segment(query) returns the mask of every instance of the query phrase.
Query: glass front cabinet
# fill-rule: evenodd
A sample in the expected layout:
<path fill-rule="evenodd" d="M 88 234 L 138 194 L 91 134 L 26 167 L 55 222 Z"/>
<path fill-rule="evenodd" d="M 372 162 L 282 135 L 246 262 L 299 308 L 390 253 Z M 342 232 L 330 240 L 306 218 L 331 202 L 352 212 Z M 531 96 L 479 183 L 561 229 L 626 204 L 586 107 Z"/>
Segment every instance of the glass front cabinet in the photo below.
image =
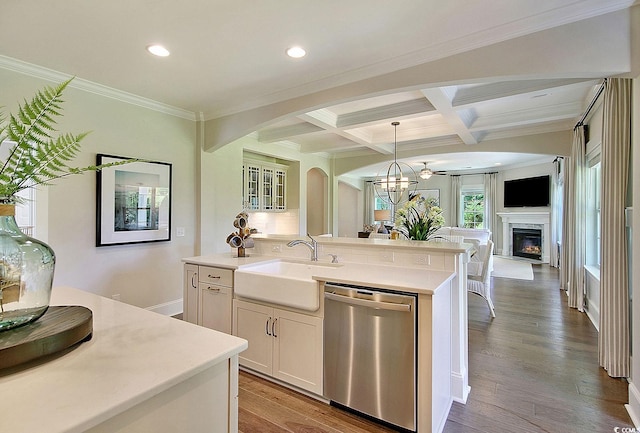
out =
<path fill-rule="evenodd" d="M 244 160 L 243 169 L 243 201 L 247 210 L 255 211 L 274 212 L 286 210 L 286 166 L 283 166 L 256 161 Z"/>

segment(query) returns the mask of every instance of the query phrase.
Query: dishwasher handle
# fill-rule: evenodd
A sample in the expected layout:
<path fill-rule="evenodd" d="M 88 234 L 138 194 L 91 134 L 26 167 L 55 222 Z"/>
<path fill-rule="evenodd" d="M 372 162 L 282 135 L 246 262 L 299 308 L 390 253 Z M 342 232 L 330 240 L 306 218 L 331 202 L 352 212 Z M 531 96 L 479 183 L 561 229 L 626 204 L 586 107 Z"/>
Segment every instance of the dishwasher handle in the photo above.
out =
<path fill-rule="evenodd" d="M 409 312 L 411 311 L 411 305 L 409 304 L 392 303 L 369 300 L 350 297 L 328 292 L 325 292 L 325 298 L 339 302 L 371 308 L 376 309 Z"/>

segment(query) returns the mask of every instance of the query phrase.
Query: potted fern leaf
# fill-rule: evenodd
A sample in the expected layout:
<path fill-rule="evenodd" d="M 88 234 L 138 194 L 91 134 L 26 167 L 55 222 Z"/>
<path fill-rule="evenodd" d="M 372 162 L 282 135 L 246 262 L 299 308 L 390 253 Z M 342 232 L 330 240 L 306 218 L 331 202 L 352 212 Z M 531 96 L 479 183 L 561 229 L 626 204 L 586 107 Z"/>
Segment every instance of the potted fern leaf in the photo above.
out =
<path fill-rule="evenodd" d="M 54 87 L 47 86 L 35 94 L 31 101 L 20 104 L 17 113 L 6 116 L 0 114 L 0 143 L 6 159 L 0 159 L 0 332 L 37 320 L 45 313 L 49 305 L 55 262 L 55 254 L 49 246 L 22 233 L 15 222 L 15 204 L 21 200 L 16 194 L 27 188 L 43 185 L 50 185 L 53 180 L 134 161 L 130 160 L 110 164 L 94 165 L 80 168 L 69 165 L 81 150 L 80 142 L 89 134 L 57 133 L 55 119 L 62 115 L 62 95 L 72 78 Z"/>

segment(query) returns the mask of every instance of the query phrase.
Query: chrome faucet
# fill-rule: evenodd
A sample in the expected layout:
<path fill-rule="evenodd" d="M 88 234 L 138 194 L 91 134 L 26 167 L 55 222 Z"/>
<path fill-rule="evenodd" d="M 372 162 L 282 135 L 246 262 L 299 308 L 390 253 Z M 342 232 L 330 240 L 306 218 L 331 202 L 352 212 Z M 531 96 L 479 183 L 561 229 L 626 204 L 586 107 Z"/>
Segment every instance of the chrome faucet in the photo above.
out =
<path fill-rule="evenodd" d="M 317 241 L 313 238 L 307 232 L 307 236 L 311 239 L 311 242 L 299 239 L 294 240 L 287 243 L 287 247 L 292 247 L 297 245 L 302 244 L 308 247 L 311 251 L 311 261 L 318 261 L 318 248 Z"/>

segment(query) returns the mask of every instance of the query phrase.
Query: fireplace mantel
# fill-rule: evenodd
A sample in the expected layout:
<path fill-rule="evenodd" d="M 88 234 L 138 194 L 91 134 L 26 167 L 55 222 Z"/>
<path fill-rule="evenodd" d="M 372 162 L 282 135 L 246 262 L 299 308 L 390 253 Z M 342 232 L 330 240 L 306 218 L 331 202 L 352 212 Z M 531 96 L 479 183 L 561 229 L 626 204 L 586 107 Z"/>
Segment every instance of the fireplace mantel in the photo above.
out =
<path fill-rule="evenodd" d="M 548 263 L 550 259 L 550 212 L 500 212 L 496 214 L 502 219 L 503 234 L 502 239 L 502 249 L 501 254 L 507 256 L 512 256 L 511 233 L 514 225 L 529 226 L 539 226 L 542 230 L 542 250 L 543 248 L 542 259 L 542 263 Z"/>

